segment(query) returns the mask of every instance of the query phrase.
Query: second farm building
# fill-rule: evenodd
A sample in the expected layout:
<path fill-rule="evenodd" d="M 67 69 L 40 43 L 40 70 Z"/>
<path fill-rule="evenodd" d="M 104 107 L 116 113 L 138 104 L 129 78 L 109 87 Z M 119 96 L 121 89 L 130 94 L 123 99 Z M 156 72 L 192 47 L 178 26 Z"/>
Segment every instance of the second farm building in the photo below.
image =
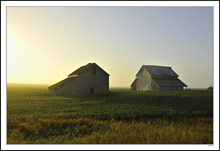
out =
<path fill-rule="evenodd" d="M 143 65 L 136 75 L 136 78 L 131 85 L 131 89 L 134 90 L 138 91 L 155 90 L 165 90 L 170 91 L 183 90 L 184 87 L 186 87 L 188 86 L 179 79 L 177 78 L 180 76 L 173 71 L 171 67 L 162 66 L 148 65 Z"/>

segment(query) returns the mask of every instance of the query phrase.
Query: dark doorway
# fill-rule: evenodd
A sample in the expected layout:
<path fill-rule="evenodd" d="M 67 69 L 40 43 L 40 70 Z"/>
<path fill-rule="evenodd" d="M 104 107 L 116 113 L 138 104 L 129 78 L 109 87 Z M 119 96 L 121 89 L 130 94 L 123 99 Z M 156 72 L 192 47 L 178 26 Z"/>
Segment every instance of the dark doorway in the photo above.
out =
<path fill-rule="evenodd" d="M 90 88 L 90 94 L 94 94 L 94 88 Z"/>

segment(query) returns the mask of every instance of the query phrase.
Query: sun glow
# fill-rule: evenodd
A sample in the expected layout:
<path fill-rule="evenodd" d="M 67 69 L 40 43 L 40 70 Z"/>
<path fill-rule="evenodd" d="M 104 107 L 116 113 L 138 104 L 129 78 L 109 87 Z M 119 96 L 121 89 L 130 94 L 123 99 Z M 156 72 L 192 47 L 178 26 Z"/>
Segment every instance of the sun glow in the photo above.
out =
<path fill-rule="evenodd" d="M 20 58 L 21 60 L 20 56 L 19 51 L 17 47 L 16 42 L 14 41 L 12 36 L 8 36 L 7 39 L 7 51 L 8 49 L 7 54 L 7 69 L 9 73 L 13 73 L 13 75 L 17 75 L 16 74 L 19 70 Z M 8 75 L 8 79 L 10 82 L 10 75 Z"/>

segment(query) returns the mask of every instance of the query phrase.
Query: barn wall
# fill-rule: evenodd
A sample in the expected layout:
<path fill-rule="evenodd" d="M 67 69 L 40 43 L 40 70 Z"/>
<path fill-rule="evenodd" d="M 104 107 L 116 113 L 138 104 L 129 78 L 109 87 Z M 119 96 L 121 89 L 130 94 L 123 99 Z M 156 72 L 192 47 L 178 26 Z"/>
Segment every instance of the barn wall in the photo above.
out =
<path fill-rule="evenodd" d="M 108 93 L 109 91 L 109 76 L 100 69 L 101 68 L 96 67 L 96 75 L 92 75 L 92 67 L 89 67 L 87 70 L 80 74 L 81 75 L 77 77 L 77 80 L 75 80 L 72 86 L 72 95 L 86 95 L 90 94 L 90 88 L 94 88 L 94 92 L 95 94 L 104 93 Z"/>
<path fill-rule="evenodd" d="M 71 95 L 71 92 L 72 84 L 75 79 L 69 81 L 68 82 L 63 84 L 63 85 L 58 88 L 55 89 L 54 92 L 55 95 Z"/>
<path fill-rule="evenodd" d="M 159 87 L 159 90 L 162 91 L 176 91 L 184 89 L 182 88 L 176 87 L 172 87 L 166 86 L 168 87 L 162 86 L 164 87 Z"/>
<path fill-rule="evenodd" d="M 131 85 L 131 90 L 136 90 L 137 80 L 136 78 Z"/>
<path fill-rule="evenodd" d="M 159 86 L 151 79 L 151 90 L 159 90 Z"/>
<path fill-rule="evenodd" d="M 152 90 L 166 91 L 174 91 L 183 90 L 183 87 L 181 87 L 175 86 L 177 87 L 173 86 L 158 86 L 152 79 L 151 88 L 152 86 Z"/>
<path fill-rule="evenodd" d="M 131 90 L 136 90 L 136 83 L 131 86 Z"/>
<path fill-rule="evenodd" d="M 133 91 L 137 89 L 133 86 L 131 86 L 131 90 Z"/>
<path fill-rule="evenodd" d="M 147 70 L 145 69 L 144 69 L 138 74 L 137 81 L 137 86 L 136 90 L 138 91 L 142 91 L 151 90 L 151 76 Z"/>

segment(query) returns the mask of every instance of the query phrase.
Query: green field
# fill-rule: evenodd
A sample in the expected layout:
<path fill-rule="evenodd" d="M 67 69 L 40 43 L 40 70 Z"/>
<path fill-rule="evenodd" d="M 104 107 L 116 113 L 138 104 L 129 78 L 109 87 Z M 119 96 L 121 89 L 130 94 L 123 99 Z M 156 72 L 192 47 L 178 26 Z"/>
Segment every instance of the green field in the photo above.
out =
<path fill-rule="evenodd" d="M 41 85 L 32 85 L 8 84 L 7 89 L 7 140 L 8 144 L 20 144 L 27 143 L 31 144 L 35 143 L 39 144 L 91 144 L 95 143 L 108 144 L 213 144 L 213 91 L 202 90 L 198 90 L 171 92 L 160 92 L 156 91 L 148 92 L 135 92 L 124 88 L 110 89 L 111 93 L 105 95 L 81 97 L 71 97 L 67 96 L 59 97 L 55 96 L 47 90 L 47 86 Z"/>

